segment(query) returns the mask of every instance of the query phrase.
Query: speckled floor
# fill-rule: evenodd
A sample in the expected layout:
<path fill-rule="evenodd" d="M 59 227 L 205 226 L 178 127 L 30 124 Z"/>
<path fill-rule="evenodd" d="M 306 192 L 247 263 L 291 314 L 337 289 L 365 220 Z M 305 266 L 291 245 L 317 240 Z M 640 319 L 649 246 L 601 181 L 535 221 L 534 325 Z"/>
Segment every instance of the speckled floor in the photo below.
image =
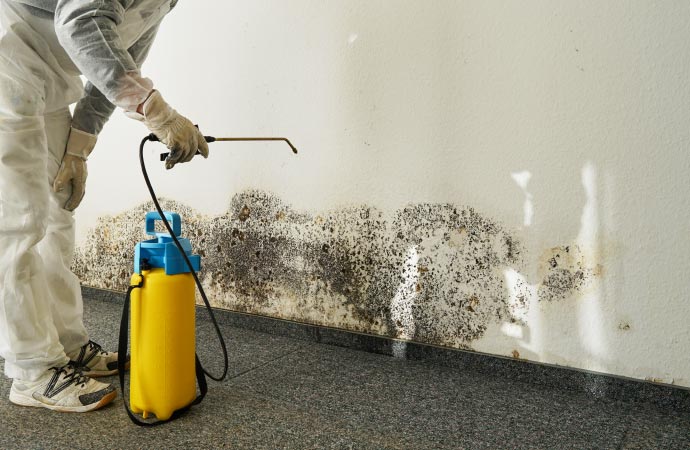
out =
<path fill-rule="evenodd" d="M 176 422 L 150 430 L 132 426 L 123 409 L 121 397 L 105 409 L 89 414 L 64 414 L 12 405 L 7 399 L 10 381 L 3 378 L 0 384 L 0 449 L 44 448 L 48 449 L 153 448 L 169 449 L 214 448 L 421 448 L 639 449 L 690 449 L 690 415 L 664 412 L 654 408 L 593 400 L 581 394 L 542 388 L 530 384 L 463 371 L 426 362 L 416 362 L 223 326 L 230 352 L 232 376 L 222 384 L 211 382 L 207 399 Z M 96 340 L 115 348 L 121 304 L 88 298 L 85 307 L 88 327 Z M 210 325 L 200 317 L 199 326 L 200 358 L 210 370 L 218 371 L 221 364 Z"/>

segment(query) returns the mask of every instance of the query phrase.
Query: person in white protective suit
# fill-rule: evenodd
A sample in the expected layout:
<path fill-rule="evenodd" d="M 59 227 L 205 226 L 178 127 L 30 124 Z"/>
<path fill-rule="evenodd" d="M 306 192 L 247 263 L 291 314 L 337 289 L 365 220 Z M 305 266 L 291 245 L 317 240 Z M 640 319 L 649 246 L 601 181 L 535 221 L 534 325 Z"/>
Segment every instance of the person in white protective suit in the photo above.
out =
<path fill-rule="evenodd" d="M 176 0 L 0 0 L 0 355 L 5 359 L 5 374 L 13 380 L 9 397 L 12 403 L 64 411 L 83 412 L 96 409 L 110 402 L 116 395 L 115 387 L 92 378 L 117 373 L 117 354 L 105 351 L 89 338 L 82 321 L 83 308 L 79 281 L 70 269 L 74 248 L 74 221 L 72 212 L 79 204 L 85 192 L 86 160 L 96 144 L 97 136 L 116 107 L 124 109 L 127 115 L 143 123 L 172 150 L 166 168 L 191 160 L 197 150 L 208 157 L 208 147 L 201 134 L 192 123 L 169 106 L 149 79 L 142 77 L 140 69 L 163 17 L 175 6 Z M 73 116 L 67 107 L 76 102 Z M 84 75 L 88 82 L 84 87 L 79 76 Z"/>

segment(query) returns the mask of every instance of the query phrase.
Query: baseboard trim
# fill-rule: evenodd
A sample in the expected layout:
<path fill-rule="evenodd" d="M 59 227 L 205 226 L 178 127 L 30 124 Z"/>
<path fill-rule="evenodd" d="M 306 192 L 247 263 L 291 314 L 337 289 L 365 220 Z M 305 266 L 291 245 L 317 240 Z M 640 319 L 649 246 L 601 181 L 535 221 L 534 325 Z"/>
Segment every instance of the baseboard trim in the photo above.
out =
<path fill-rule="evenodd" d="M 661 384 L 613 375 L 509 358 L 476 352 L 395 340 L 387 337 L 358 333 L 351 331 L 220 309 L 214 309 L 215 315 L 219 323 L 245 329 L 324 344 L 337 346 L 417 361 L 429 361 L 445 366 L 498 376 L 551 388 L 583 393 L 598 399 L 648 405 L 671 412 L 690 413 L 690 389 L 666 384 Z M 123 303 L 124 293 L 82 286 L 84 299 L 97 299 Z"/>

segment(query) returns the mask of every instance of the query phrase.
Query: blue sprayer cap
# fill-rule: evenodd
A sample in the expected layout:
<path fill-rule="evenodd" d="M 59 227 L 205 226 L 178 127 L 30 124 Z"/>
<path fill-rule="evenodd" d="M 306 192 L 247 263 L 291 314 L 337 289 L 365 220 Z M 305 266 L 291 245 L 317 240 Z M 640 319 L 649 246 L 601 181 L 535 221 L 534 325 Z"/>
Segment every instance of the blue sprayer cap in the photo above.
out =
<path fill-rule="evenodd" d="M 191 272 L 188 267 L 183 257 L 169 233 L 160 233 L 155 231 L 155 222 L 161 220 L 160 214 L 154 211 L 146 214 L 145 227 L 147 235 L 157 236 L 156 238 L 138 243 L 135 248 L 134 272 L 140 275 L 142 268 L 142 263 L 146 259 L 145 268 L 164 268 L 166 275 L 172 275 Z M 189 240 L 181 237 L 181 219 L 178 213 L 164 212 L 165 217 L 171 225 L 174 233 L 192 264 L 194 271 L 200 271 L 200 255 L 192 255 L 192 247 Z"/>

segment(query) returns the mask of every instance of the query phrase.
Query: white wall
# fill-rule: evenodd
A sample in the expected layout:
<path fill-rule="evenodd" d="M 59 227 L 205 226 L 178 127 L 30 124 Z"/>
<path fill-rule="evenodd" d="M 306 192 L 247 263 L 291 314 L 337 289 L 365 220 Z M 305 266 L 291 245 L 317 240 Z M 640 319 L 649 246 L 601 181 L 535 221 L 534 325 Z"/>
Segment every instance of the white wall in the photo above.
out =
<path fill-rule="evenodd" d="M 144 71 L 176 108 L 214 135 L 288 135 L 302 151 L 297 158 L 279 144 L 214 144 L 211 158 L 166 173 L 161 167 L 151 172 L 160 193 L 211 215 L 226 212 L 232 194 L 250 188 L 274 192 L 297 210 L 317 212 L 365 204 L 390 214 L 406 205 L 428 202 L 470 206 L 508 229 L 524 246 L 522 266 L 502 268 L 510 295 L 528 292 L 528 304 L 515 310 L 522 322 L 492 321 L 481 338 L 467 346 L 474 350 L 682 385 L 690 387 L 690 344 L 688 295 L 690 264 L 690 165 L 689 4 L 684 1 L 549 1 L 373 0 L 256 0 L 216 2 L 181 2 L 164 24 Z M 146 130 L 118 113 L 103 133 L 91 162 L 87 197 L 77 215 L 81 242 L 100 217 L 128 210 L 147 199 L 136 157 L 136 146 Z M 565 300 L 547 301 L 538 295 L 551 254 L 568 245 L 580 249 L 574 257 L 593 277 Z"/>

